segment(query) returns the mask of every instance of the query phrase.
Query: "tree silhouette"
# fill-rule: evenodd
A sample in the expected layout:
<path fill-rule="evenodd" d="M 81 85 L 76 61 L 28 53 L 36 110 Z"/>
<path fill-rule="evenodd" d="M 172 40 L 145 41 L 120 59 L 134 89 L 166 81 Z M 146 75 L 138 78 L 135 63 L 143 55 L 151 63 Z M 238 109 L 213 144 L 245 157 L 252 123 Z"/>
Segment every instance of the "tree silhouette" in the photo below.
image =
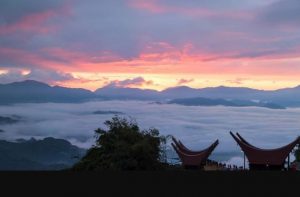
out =
<path fill-rule="evenodd" d="M 107 169 L 116 170 L 149 170 L 162 169 L 165 165 L 161 158 L 165 157 L 164 153 L 166 141 L 166 136 L 160 136 L 158 130 L 154 128 L 150 128 L 147 130 L 141 130 L 136 122 L 132 120 L 127 120 L 126 118 L 122 118 L 115 116 L 110 120 L 103 122 L 107 128 L 107 130 L 101 128 L 95 129 L 96 145 L 89 149 L 86 155 L 78 163 L 74 165 L 73 170 L 103 170 Z"/>
<path fill-rule="evenodd" d="M 298 162 L 300 162 L 300 144 L 298 144 L 296 149 L 294 151 L 295 160 Z"/>

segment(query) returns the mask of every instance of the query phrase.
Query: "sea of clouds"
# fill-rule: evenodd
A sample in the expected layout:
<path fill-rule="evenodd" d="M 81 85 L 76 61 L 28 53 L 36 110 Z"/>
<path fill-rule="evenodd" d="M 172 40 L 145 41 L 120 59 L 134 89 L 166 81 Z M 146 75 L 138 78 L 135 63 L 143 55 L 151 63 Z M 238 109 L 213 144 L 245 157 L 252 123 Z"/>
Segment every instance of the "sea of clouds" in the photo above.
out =
<path fill-rule="evenodd" d="M 85 148 L 91 147 L 94 143 L 94 130 L 100 127 L 105 128 L 103 122 L 114 116 L 113 114 L 92 114 L 96 111 L 116 111 L 125 113 L 119 116 L 131 117 L 136 120 L 141 128 L 146 129 L 150 127 L 154 127 L 159 129 L 161 135 L 172 135 L 179 139 L 187 146 L 193 149 L 201 149 L 206 147 L 211 144 L 214 140 L 219 139 L 220 143 L 212 154 L 211 158 L 224 162 L 242 165 L 243 161 L 243 155 L 233 138 L 229 135 L 229 131 L 238 132 L 251 143 L 257 146 L 265 148 L 275 148 L 286 144 L 295 139 L 300 133 L 300 109 L 295 108 L 291 108 L 283 110 L 254 107 L 231 107 L 217 106 L 211 107 L 189 106 L 184 106 L 173 104 L 158 104 L 141 101 L 101 101 L 97 102 L 90 102 L 78 104 L 62 104 L 54 103 L 32 104 L 18 104 L 10 106 L 0 106 L 0 116 L 8 116 L 17 115 L 23 117 L 21 122 L 14 124 L 0 125 L 0 129 L 5 132 L 0 132 L 0 139 L 13 140 L 20 138 L 28 139 L 32 137 L 39 138 L 49 137 L 47 136 L 66 139 L 78 146 Z"/>

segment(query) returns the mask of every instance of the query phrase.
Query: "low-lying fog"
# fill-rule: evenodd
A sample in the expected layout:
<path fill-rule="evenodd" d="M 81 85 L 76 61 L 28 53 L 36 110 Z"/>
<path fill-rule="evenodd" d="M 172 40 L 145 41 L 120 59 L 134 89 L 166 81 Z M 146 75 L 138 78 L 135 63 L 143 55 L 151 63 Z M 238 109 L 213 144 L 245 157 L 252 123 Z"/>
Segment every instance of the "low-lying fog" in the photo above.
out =
<path fill-rule="evenodd" d="M 16 115 L 21 117 L 19 122 L 12 124 L 0 124 L 0 138 L 10 140 L 21 138 L 27 139 L 32 137 L 39 138 L 43 138 L 49 136 L 66 139 L 77 146 L 88 148 L 94 143 L 94 130 L 100 127 L 104 127 L 103 122 L 113 116 L 113 113 L 120 112 L 125 113 L 118 116 L 129 116 L 133 118 L 137 121 L 141 128 L 155 127 L 164 135 L 172 134 L 189 147 L 195 149 L 201 149 L 211 144 L 214 140 L 219 139 L 220 143 L 213 154 L 219 155 L 219 158 L 225 158 L 221 155 L 231 154 L 231 156 L 221 160 L 226 161 L 230 160 L 234 163 L 241 164 L 242 160 L 242 154 L 239 148 L 233 139 L 229 134 L 229 131 L 238 132 L 252 144 L 265 148 L 272 148 L 279 147 L 288 143 L 296 138 L 300 133 L 300 109 L 295 108 L 282 110 L 253 107 L 222 107 L 224 106 L 210 107 L 183 106 L 172 104 L 156 104 L 147 102 L 135 101 L 105 101 L 101 102 L 91 102 L 79 104 L 59 104 L 55 103 L 37 104 L 19 104 L 11 106 L 0 106 L 0 116 L 5 117 L 9 117 Z"/>

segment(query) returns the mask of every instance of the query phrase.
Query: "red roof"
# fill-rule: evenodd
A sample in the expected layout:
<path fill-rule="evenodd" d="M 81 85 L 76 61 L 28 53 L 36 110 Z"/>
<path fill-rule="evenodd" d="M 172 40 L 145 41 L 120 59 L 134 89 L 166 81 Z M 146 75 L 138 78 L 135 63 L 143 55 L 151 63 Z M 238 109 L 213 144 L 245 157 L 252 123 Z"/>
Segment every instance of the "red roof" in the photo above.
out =
<path fill-rule="evenodd" d="M 292 142 L 282 147 L 274 149 L 263 149 L 256 147 L 252 145 L 243 138 L 237 133 L 236 136 L 231 132 L 230 133 L 235 140 L 239 145 L 247 157 L 250 164 L 254 164 L 273 165 L 283 165 L 285 161 L 289 154 L 295 146 L 299 143 L 300 143 L 300 137 L 298 137 Z"/>
<path fill-rule="evenodd" d="M 180 141 L 178 141 L 174 138 L 172 138 L 172 139 L 174 143 L 171 143 L 171 144 L 181 160 L 183 166 L 200 166 L 204 163 L 215 148 L 218 144 L 219 143 L 218 140 L 217 140 L 207 148 L 203 150 L 197 151 L 193 151 L 184 146 Z"/>

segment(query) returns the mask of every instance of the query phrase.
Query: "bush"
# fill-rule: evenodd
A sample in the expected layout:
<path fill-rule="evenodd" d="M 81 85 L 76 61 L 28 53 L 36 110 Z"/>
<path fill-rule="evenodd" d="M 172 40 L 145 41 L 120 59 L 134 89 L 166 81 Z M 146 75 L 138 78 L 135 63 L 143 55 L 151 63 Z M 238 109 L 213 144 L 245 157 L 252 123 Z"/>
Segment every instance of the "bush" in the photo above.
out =
<path fill-rule="evenodd" d="M 164 165 L 162 161 L 162 157 L 164 153 L 163 146 L 166 142 L 166 137 L 159 135 L 159 131 L 157 129 L 153 128 L 141 131 L 136 122 L 127 120 L 126 118 L 121 118 L 117 116 L 104 122 L 107 128 L 107 131 L 101 128 L 95 129 L 96 145 L 88 150 L 87 154 L 81 159 L 81 161 L 74 165 L 73 170 L 103 170 L 107 169 L 116 170 L 149 170 L 162 169 Z"/>
<path fill-rule="evenodd" d="M 300 147 L 298 144 L 297 147 L 295 151 L 294 152 L 295 160 L 298 162 L 300 162 Z"/>

